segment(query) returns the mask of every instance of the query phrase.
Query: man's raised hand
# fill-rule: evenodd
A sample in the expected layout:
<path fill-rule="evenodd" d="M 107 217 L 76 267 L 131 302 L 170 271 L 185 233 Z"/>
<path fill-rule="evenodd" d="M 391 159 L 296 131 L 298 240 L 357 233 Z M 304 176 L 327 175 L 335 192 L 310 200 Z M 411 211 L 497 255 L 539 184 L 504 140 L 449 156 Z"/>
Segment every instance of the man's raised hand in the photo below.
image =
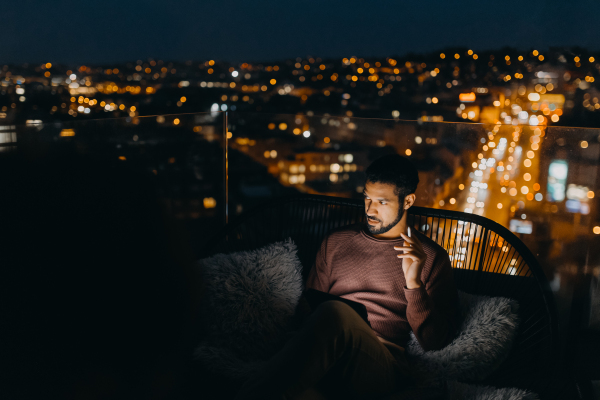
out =
<path fill-rule="evenodd" d="M 414 234 L 409 237 L 409 236 L 401 232 L 401 236 L 404 240 L 404 246 L 394 246 L 394 250 L 402 250 L 404 254 L 398 254 L 397 257 L 402 259 L 402 268 L 404 273 L 407 289 L 413 289 L 418 288 L 423 285 L 421 278 L 421 272 L 427 258 L 427 256 L 423 250 L 421 243 Z M 409 228 L 408 227 L 410 233 L 410 226 Z"/>

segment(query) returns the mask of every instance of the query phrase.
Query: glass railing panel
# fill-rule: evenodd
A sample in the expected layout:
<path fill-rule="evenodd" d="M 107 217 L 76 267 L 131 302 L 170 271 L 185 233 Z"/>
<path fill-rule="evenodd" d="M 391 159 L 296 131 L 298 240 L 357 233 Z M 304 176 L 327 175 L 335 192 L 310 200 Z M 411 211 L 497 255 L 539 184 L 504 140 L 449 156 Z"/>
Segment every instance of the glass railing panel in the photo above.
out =
<path fill-rule="evenodd" d="M 183 223 L 187 228 L 194 250 L 198 252 L 214 231 L 220 229 L 225 223 L 225 208 L 226 202 L 224 164 L 224 112 L 211 112 L 207 113 L 197 113 L 102 119 L 96 120 L 47 123 L 31 123 L 24 125 L 10 125 L 0 126 L 0 151 L 5 152 L 29 151 L 44 152 L 63 150 L 92 155 L 98 159 L 111 159 L 126 163 L 143 173 L 154 175 L 156 184 L 156 195 L 170 216 Z"/>
<path fill-rule="evenodd" d="M 600 229 L 597 199 L 599 186 L 600 129 L 571 128 L 535 125 L 448 123 L 425 118 L 416 121 L 358 118 L 351 116 L 226 112 L 213 112 L 50 123 L 42 124 L 32 120 L 26 125 L 0 125 L 0 152 L 5 153 L 27 148 L 46 149 L 69 146 L 74 151 L 108 157 L 136 165 L 157 178 L 157 194 L 174 218 L 185 222 L 196 251 L 226 222 L 269 199 L 289 194 L 309 193 L 361 199 L 366 169 L 374 160 L 386 154 L 401 154 L 412 160 L 419 171 L 420 180 L 416 205 L 484 216 L 507 228 L 523 241 L 540 263 L 555 295 L 563 337 L 568 327 L 575 286 L 583 275 L 600 275 L 600 255 L 594 244 Z M 528 272 L 512 247 L 497 235 L 481 236 L 481 229 L 459 219 L 443 235 L 454 266 L 461 269 L 463 262 L 478 253 L 485 239 L 492 251 L 486 252 L 482 264 L 485 272 L 527 276 Z M 423 229 L 433 236 L 441 233 L 435 218 L 425 218 Z M 223 134 L 226 119 L 229 134 Z"/>
<path fill-rule="evenodd" d="M 418 168 L 420 180 L 416 205 L 482 215 L 504 226 L 521 239 L 536 257 L 548 279 L 557 300 L 563 331 L 568 323 L 574 282 L 583 274 L 600 274 L 600 255 L 593 244 L 600 232 L 600 223 L 597 204 L 600 148 L 600 129 L 564 128 L 542 124 L 534 125 L 446 123 L 426 120 L 406 121 L 395 119 L 367 119 L 344 116 L 288 114 L 256 114 L 236 112 L 229 115 L 229 126 L 232 136 L 229 142 L 231 164 L 239 162 L 246 166 L 230 170 L 229 179 L 230 200 L 228 205 L 232 216 L 269 198 L 286 193 L 311 193 L 361 199 L 366 167 L 373 161 L 384 154 L 397 153 L 410 158 Z M 487 254 L 484 264 L 492 272 L 529 276 L 519 256 L 512 257 L 513 248 L 496 235 L 489 235 L 488 240 L 494 251 Z M 458 265 L 462 256 L 468 259 L 470 251 L 479 251 L 477 230 L 462 223 L 447 242 L 456 244 L 458 229 L 468 227 L 463 235 L 473 247 L 459 246 L 453 262 Z"/>

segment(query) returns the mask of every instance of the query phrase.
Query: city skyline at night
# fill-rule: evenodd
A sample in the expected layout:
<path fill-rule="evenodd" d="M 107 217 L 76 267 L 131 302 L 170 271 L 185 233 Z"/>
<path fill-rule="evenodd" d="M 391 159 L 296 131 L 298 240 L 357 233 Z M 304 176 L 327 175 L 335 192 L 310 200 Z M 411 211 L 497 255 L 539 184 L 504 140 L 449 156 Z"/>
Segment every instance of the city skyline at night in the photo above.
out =
<path fill-rule="evenodd" d="M 177 62 L 153 58 L 113 64 L 6 64 L 0 68 L 0 121 L 11 124 L 42 123 L 72 119 L 108 118 L 195 112 L 234 111 L 289 114 L 331 115 L 410 120 L 529 124 L 595 127 L 600 123 L 600 92 L 597 87 L 600 80 L 600 53 L 584 49 L 556 48 L 547 53 L 536 49 L 525 51 L 504 48 L 482 53 L 472 49 L 447 48 L 441 52 L 424 56 L 365 58 L 351 55 L 337 59 L 305 58 L 284 59 L 271 63 L 236 63 L 214 60 Z"/>
<path fill-rule="evenodd" d="M 588 400 L 600 392 L 600 126 L 600 2 L 588 0 L 423 2 L 347 1 L 138 0 L 90 2 L 23 0 L 0 7 L 0 205 L 6 272 L 9 335 L 5 347 L 17 395 L 42 390 L 46 397 L 83 398 L 157 397 L 162 399 L 298 397 L 385 397 L 434 395 L 433 389 L 448 398 L 524 398 Z M 334 300 L 350 300 L 361 308 L 360 317 L 349 307 Z M 374 220 L 386 229 L 368 231 Z"/>

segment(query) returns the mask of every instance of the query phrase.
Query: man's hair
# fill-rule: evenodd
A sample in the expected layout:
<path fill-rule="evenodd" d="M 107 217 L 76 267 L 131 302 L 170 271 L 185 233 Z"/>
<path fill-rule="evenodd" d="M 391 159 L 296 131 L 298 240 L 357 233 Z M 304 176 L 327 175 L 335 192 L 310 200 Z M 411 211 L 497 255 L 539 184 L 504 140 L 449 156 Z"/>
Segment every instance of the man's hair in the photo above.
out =
<path fill-rule="evenodd" d="M 395 185 L 394 194 L 398 196 L 400 204 L 407 195 L 415 192 L 419 181 L 418 172 L 415 166 L 409 159 L 397 154 L 390 154 L 379 158 L 373 162 L 366 170 L 366 181 L 373 183 L 379 183 Z"/>

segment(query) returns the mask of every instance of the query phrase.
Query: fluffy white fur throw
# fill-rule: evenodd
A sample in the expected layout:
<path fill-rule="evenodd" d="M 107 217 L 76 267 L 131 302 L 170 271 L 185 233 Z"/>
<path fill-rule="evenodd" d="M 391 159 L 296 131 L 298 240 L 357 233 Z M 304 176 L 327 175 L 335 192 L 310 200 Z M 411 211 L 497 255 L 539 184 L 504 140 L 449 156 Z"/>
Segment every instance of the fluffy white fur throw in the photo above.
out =
<path fill-rule="evenodd" d="M 420 379 L 420 385 L 427 386 L 442 380 L 482 380 L 491 374 L 505 360 L 509 353 L 515 338 L 519 321 L 518 310 L 518 304 L 515 300 L 499 297 L 478 296 L 459 291 L 459 320 L 458 333 L 455 339 L 441 350 L 424 352 L 412 331 L 409 339 L 406 352 Z"/>
<path fill-rule="evenodd" d="M 210 364 L 212 368 L 226 374 L 235 376 L 242 375 L 254 368 L 256 362 L 268 359 L 282 346 L 303 289 L 301 264 L 297 256 L 297 248 L 290 238 L 286 241 L 273 243 L 255 250 L 216 255 L 199 261 L 199 265 L 205 286 L 202 310 L 202 317 L 208 333 L 205 341 L 197 348 L 196 356 Z"/>
<path fill-rule="evenodd" d="M 515 388 L 496 388 L 488 386 L 478 385 L 471 385 L 453 381 L 448 381 L 448 393 L 447 400 L 539 400 L 539 397 L 534 393 L 526 390 Z"/>

